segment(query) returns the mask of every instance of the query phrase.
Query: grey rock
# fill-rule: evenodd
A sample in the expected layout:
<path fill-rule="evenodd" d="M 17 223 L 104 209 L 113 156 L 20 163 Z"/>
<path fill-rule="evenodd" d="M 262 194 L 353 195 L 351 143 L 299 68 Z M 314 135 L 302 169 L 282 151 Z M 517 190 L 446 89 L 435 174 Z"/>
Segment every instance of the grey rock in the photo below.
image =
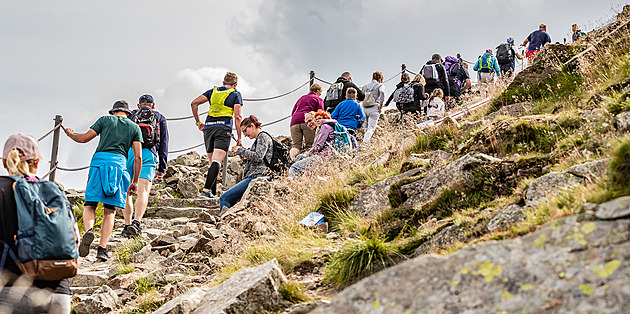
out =
<path fill-rule="evenodd" d="M 458 242 L 462 242 L 466 239 L 465 235 L 464 230 L 455 225 L 446 227 L 433 236 L 430 240 L 422 244 L 414 251 L 413 256 L 417 256 L 431 252 L 433 250 L 438 249 L 445 248 L 454 244 Z"/>
<path fill-rule="evenodd" d="M 194 248 L 198 241 L 203 236 L 199 234 L 189 234 L 191 235 L 186 235 L 178 238 L 179 243 L 180 247 L 183 251 L 188 251 Z"/>
<path fill-rule="evenodd" d="M 195 218 L 199 216 L 201 212 L 208 211 L 204 208 L 192 207 L 151 207 L 153 208 L 148 208 L 145 214 L 147 217 L 151 217 L 169 219 L 180 217 Z"/>
<path fill-rule="evenodd" d="M 132 255 L 132 261 L 135 263 L 144 263 L 151 254 L 151 245 L 145 245 L 141 250 L 137 252 Z"/>
<path fill-rule="evenodd" d="M 169 198 L 165 199 L 160 199 L 158 202 L 158 206 L 161 207 L 186 207 L 187 203 L 189 203 L 189 199 L 173 198 Z"/>
<path fill-rule="evenodd" d="M 566 172 L 582 178 L 589 182 L 592 182 L 605 176 L 607 169 L 609 163 L 605 160 L 595 160 L 572 166 L 564 171 Z"/>
<path fill-rule="evenodd" d="M 223 233 L 220 231 L 214 228 L 208 228 L 204 227 L 202 231 L 202 235 L 212 240 L 223 237 Z"/>
<path fill-rule="evenodd" d="M 595 212 L 595 216 L 600 219 L 616 219 L 625 217 L 630 215 L 630 196 L 623 196 L 604 203 L 600 204 L 596 213 Z"/>
<path fill-rule="evenodd" d="M 425 175 L 423 179 L 404 185 L 400 187 L 401 192 L 407 196 L 407 199 L 402 206 L 409 208 L 416 208 L 438 196 L 445 188 L 468 179 L 471 175 L 466 171 L 472 166 L 493 163 L 500 163 L 502 160 L 477 152 L 472 152 L 442 167 L 433 168 Z"/>
<path fill-rule="evenodd" d="M 105 285 L 101 287 L 97 290 L 89 297 L 76 305 L 73 309 L 75 313 L 80 314 L 87 314 L 108 313 L 115 310 L 119 304 L 119 300 L 117 294 L 110 287 Z"/>
<path fill-rule="evenodd" d="M 584 179 L 566 172 L 551 172 L 531 182 L 526 191 L 525 200 L 526 205 L 533 207 L 536 207 L 549 199 L 548 197 L 559 195 L 562 191 L 579 186 L 584 183 Z"/>
<path fill-rule="evenodd" d="M 436 150 L 430 155 L 431 166 L 436 167 L 441 166 L 447 162 L 453 154 L 446 152 L 442 150 Z"/>
<path fill-rule="evenodd" d="M 580 110 L 579 112 L 580 116 L 587 120 L 589 122 L 602 121 L 606 119 L 609 114 L 607 110 L 603 108 L 595 108 L 597 109 Z"/>
<path fill-rule="evenodd" d="M 571 216 L 545 224 L 533 233 L 516 239 L 478 243 L 446 256 L 425 255 L 406 261 L 368 277 L 345 289 L 333 298 L 330 305 L 319 307 L 311 313 L 491 313 L 499 312 L 518 313 L 522 312 L 531 313 L 549 312 L 556 313 L 622 313 L 627 311 L 630 294 L 630 231 L 630 219 L 588 221 L 581 217 Z"/>
<path fill-rule="evenodd" d="M 327 233 L 326 236 L 327 239 L 337 239 L 341 238 L 341 235 L 339 233 L 335 232 L 329 232 L 331 233 Z"/>
<path fill-rule="evenodd" d="M 155 314 L 187 314 L 192 312 L 201 302 L 205 294 L 210 289 L 206 288 L 193 287 L 185 293 L 173 299 L 162 306 L 158 310 L 153 313 Z"/>
<path fill-rule="evenodd" d="M 102 284 L 106 283 L 109 276 L 109 267 L 107 266 L 98 265 L 90 268 L 79 267 L 79 269 L 76 276 L 69 278 L 69 283 L 71 287 L 83 287 L 98 286 Z"/>
<path fill-rule="evenodd" d="M 306 314 L 313 310 L 314 309 L 320 306 L 324 306 L 330 304 L 330 301 L 326 300 L 316 300 L 312 302 L 295 304 L 286 309 L 282 314 Z"/>
<path fill-rule="evenodd" d="M 151 241 L 150 245 L 154 247 L 164 246 L 173 244 L 178 243 L 178 240 L 174 237 L 172 233 L 164 233 L 159 236 Z"/>
<path fill-rule="evenodd" d="M 192 151 L 185 154 L 179 156 L 174 159 L 168 161 L 168 165 L 171 166 L 175 165 L 192 166 L 199 166 L 202 162 L 201 156 L 195 151 Z"/>
<path fill-rule="evenodd" d="M 199 188 L 196 184 L 195 180 L 187 178 L 183 178 L 178 181 L 177 186 L 178 190 L 180 191 L 185 198 L 196 198 L 199 194 Z"/>
<path fill-rule="evenodd" d="M 381 212 L 390 207 L 388 195 L 391 185 L 399 180 L 403 178 L 414 176 L 422 172 L 423 170 L 419 168 L 415 168 L 395 176 L 389 177 L 379 182 L 360 191 L 353 199 L 351 203 L 350 208 L 355 212 L 366 217 L 368 217 Z"/>
<path fill-rule="evenodd" d="M 278 304 L 282 301 L 282 297 L 279 292 L 279 287 L 287 280 L 280 269 L 276 259 L 274 259 L 264 264 L 250 268 L 242 269 L 225 282 L 209 291 L 204 295 L 203 300 L 193 313 L 256 313 L 261 311 L 266 308 L 272 307 Z"/>
<path fill-rule="evenodd" d="M 212 199 L 196 198 L 198 199 L 194 199 L 194 203 L 196 207 L 208 208 L 211 209 L 218 208 L 219 204 L 219 202 L 218 198 Z"/>
<path fill-rule="evenodd" d="M 490 232 L 502 230 L 503 231 L 507 230 L 513 225 L 524 220 L 525 220 L 526 216 L 523 212 L 523 208 L 517 205 L 510 205 L 506 207 L 501 209 L 500 209 L 498 214 L 488 223 L 487 228 Z"/>
<path fill-rule="evenodd" d="M 630 131 L 630 111 L 626 111 L 619 114 L 615 117 L 615 124 L 618 130 L 624 132 Z"/>

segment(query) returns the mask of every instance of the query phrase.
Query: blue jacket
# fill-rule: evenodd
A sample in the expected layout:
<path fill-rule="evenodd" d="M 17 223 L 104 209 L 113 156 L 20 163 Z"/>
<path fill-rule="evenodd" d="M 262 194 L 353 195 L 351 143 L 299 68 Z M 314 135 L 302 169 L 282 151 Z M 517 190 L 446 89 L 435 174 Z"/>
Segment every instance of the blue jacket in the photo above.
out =
<path fill-rule="evenodd" d="M 166 118 L 160 113 L 154 110 L 155 116 L 160 128 L 160 143 L 154 147 L 150 148 L 151 152 L 158 156 L 159 160 L 157 170 L 158 172 L 165 173 L 167 166 L 168 153 L 169 135 L 168 131 Z M 131 115 L 129 117 L 131 120 L 135 115 L 138 110 L 133 110 Z"/>
<path fill-rule="evenodd" d="M 120 154 L 104 152 L 98 152 L 93 155 L 90 165 L 88 177 L 88 182 L 85 193 L 85 201 L 98 202 L 123 208 L 125 207 L 127 194 L 127 190 L 131 182 L 130 176 L 126 169 L 127 158 Z"/>
<path fill-rule="evenodd" d="M 351 98 L 347 98 L 346 100 L 338 104 L 332 113 L 330 118 L 337 120 L 337 122 L 349 129 L 354 131 L 363 125 L 365 120 L 365 116 L 361 107 L 355 100 Z"/>
<path fill-rule="evenodd" d="M 490 52 L 485 52 L 478 60 L 474 66 L 473 69 L 474 71 L 478 71 L 481 69 L 481 65 L 482 59 L 486 58 L 490 58 L 490 62 L 491 70 L 496 73 L 499 78 L 500 76 L 500 68 L 497 60 L 495 56 Z"/>

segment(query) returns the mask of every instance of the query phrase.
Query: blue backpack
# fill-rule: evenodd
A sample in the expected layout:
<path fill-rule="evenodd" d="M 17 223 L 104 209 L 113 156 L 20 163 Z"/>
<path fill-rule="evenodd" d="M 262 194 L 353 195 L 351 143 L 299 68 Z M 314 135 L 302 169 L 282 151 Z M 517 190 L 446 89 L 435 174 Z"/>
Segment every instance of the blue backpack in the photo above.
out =
<path fill-rule="evenodd" d="M 335 123 L 334 128 L 335 135 L 334 139 L 333 148 L 336 152 L 338 152 L 346 154 L 351 152 L 354 146 L 353 143 L 352 138 L 347 129 L 347 128 L 339 123 Z"/>
<path fill-rule="evenodd" d="M 17 250 L 17 258 L 6 243 L 0 260 L 0 271 L 4 266 L 7 254 L 14 260 L 21 271 L 30 278 L 38 280 L 59 280 L 75 276 L 78 269 L 77 259 L 78 255 L 79 231 L 71 206 L 64 192 L 56 183 L 49 181 L 32 181 L 23 176 L 11 176 L 15 181 L 13 188 L 17 206 L 18 228 L 16 238 Z"/>

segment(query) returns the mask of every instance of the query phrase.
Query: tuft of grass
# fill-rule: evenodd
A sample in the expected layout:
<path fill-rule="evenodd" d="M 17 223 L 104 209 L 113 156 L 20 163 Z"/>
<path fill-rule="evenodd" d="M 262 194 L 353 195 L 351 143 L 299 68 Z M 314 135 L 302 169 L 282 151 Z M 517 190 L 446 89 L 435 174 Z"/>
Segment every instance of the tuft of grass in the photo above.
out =
<path fill-rule="evenodd" d="M 303 229 L 303 231 L 290 234 L 282 234 L 271 240 L 260 239 L 251 243 L 243 252 L 244 260 L 243 266 L 255 266 L 265 263 L 274 258 L 276 258 L 283 272 L 288 273 L 297 265 L 304 261 L 313 259 L 313 248 L 322 246 L 326 241 L 313 233 L 309 230 Z"/>
<path fill-rule="evenodd" d="M 340 210 L 332 212 L 332 217 L 329 221 L 331 228 L 339 232 L 346 237 L 352 236 L 365 237 L 375 232 L 376 226 L 373 220 L 368 218 L 363 217 L 351 210 Z"/>
<path fill-rule="evenodd" d="M 117 247 L 113 254 L 117 262 L 123 265 L 130 264 L 132 259 L 133 254 L 139 252 L 146 244 L 145 240 L 139 236 L 127 240 Z"/>
<path fill-rule="evenodd" d="M 283 298 L 293 304 L 302 303 L 308 301 L 308 298 L 305 293 L 304 289 L 301 284 L 294 281 L 288 281 L 280 286 L 279 292 Z"/>
<path fill-rule="evenodd" d="M 115 267 L 115 271 L 113 276 L 112 277 L 118 276 L 119 275 L 131 273 L 134 269 L 135 270 L 136 265 L 133 263 L 126 263 L 128 264 L 122 263 L 118 263 Z"/>
<path fill-rule="evenodd" d="M 630 140 L 625 140 L 616 150 L 610 163 L 610 184 L 614 190 L 630 192 Z"/>
<path fill-rule="evenodd" d="M 617 115 L 620 113 L 630 110 L 630 96 L 623 101 L 614 103 L 611 103 L 608 107 L 608 111 L 613 115 Z"/>
<path fill-rule="evenodd" d="M 449 150 L 449 143 L 460 133 L 459 129 L 451 124 L 443 124 L 438 127 L 429 130 L 428 133 L 422 134 L 416 138 L 416 142 L 412 147 L 407 150 L 407 154 L 410 153 L 420 153 L 428 151 L 439 150 Z"/>
<path fill-rule="evenodd" d="M 153 313 L 158 309 L 164 304 L 164 300 L 159 298 L 155 290 L 153 290 L 139 297 L 137 301 L 137 305 L 133 308 L 124 311 L 125 314 L 136 314 Z"/>
<path fill-rule="evenodd" d="M 375 272 L 395 263 L 395 260 L 403 257 L 396 249 L 389 245 L 382 239 L 377 236 L 362 240 L 350 240 L 341 250 L 334 254 L 325 271 L 325 275 L 326 279 L 336 286 L 346 286 L 357 280 L 370 275 Z"/>
<path fill-rule="evenodd" d="M 357 193 L 356 189 L 347 187 L 342 187 L 338 189 L 326 192 L 319 197 L 319 204 L 317 207 L 317 211 L 327 216 L 332 212 L 345 210 L 349 208 L 352 200 Z"/>

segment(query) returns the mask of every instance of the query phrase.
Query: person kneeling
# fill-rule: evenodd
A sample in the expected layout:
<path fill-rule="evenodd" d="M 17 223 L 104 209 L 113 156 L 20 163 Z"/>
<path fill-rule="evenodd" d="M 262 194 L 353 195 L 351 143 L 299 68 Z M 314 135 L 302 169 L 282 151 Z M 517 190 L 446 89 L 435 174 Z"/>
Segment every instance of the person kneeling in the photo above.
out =
<path fill-rule="evenodd" d="M 271 172 L 268 166 L 266 165 L 265 160 L 270 161 L 273 154 L 273 139 L 270 134 L 261 130 L 262 125 L 255 116 L 251 115 L 242 121 L 240 126 L 246 137 L 255 140 L 249 151 L 241 146 L 235 146 L 230 150 L 244 159 L 245 163 L 243 174 L 243 180 L 238 183 L 226 191 L 220 196 L 219 201 L 220 215 L 223 211 L 224 207 L 230 208 L 238 202 L 242 197 L 251 181 L 257 178 L 262 177 L 268 179 Z"/>

